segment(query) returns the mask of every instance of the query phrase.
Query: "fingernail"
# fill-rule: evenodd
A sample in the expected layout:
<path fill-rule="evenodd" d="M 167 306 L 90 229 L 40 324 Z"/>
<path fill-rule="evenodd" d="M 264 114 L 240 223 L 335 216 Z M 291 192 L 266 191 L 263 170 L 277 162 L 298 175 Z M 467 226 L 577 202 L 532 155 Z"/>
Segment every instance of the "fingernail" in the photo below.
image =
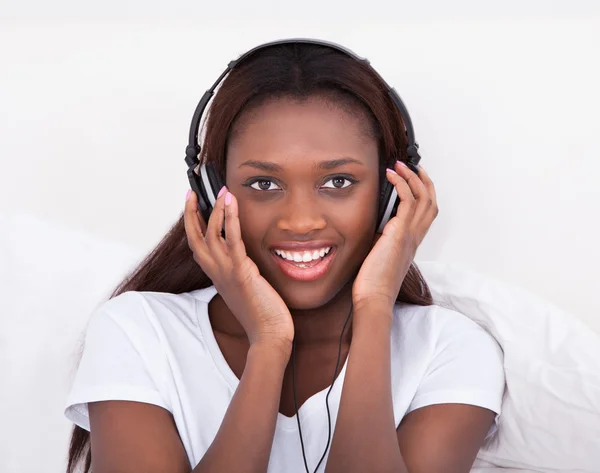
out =
<path fill-rule="evenodd" d="M 187 201 L 189 198 L 191 194 L 192 190 L 190 189 L 189 189 L 186 194 L 186 196 L 185 200 Z"/>
<path fill-rule="evenodd" d="M 386 171 L 392 173 L 397 174 L 393 169 L 387 168 L 386 167 Z"/>
<path fill-rule="evenodd" d="M 225 194 L 225 203 L 226 205 L 230 205 L 231 201 L 232 195 L 230 192 L 227 192 L 226 196 Z"/>
<path fill-rule="evenodd" d="M 226 186 L 223 186 L 220 190 L 217 196 L 218 199 L 226 190 Z"/>
<path fill-rule="evenodd" d="M 397 163 L 404 167 L 408 167 L 406 164 L 401 161 L 398 160 Z"/>

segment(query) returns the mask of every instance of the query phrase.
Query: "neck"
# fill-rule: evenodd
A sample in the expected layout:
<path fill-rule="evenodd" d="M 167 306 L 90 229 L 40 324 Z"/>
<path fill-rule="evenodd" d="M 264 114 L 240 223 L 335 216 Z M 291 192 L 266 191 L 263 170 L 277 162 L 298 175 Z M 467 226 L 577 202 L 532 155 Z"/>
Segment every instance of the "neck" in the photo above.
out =
<path fill-rule="evenodd" d="M 340 342 L 340 337 L 351 310 L 352 293 L 352 281 L 341 290 L 328 302 L 324 305 L 317 308 L 305 310 L 290 310 L 294 322 L 296 346 L 325 345 L 333 344 L 337 346 Z M 343 342 L 346 345 L 350 343 L 352 331 L 352 316 L 344 329 Z"/>

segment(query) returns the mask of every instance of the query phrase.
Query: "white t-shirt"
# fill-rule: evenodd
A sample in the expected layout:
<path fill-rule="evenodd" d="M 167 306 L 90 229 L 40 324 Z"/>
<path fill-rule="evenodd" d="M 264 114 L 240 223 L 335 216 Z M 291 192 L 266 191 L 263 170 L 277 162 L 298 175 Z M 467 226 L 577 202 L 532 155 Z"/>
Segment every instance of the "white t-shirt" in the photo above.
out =
<path fill-rule="evenodd" d="M 84 352 L 68 397 L 65 413 L 66 417 L 86 430 L 90 430 L 87 403 L 105 400 L 136 401 L 158 405 L 171 412 L 192 467 L 197 465 L 215 437 L 239 382 L 220 350 L 211 327 L 208 315 L 208 303 L 216 294 L 215 286 L 182 294 L 147 292 L 126 292 L 104 303 L 93 313 L 86 332 Z M 458 312 L 437 306 L 422 306 L 396 303 L 391 338 L 393 407 L 396 426 L 412 410 L 432 404 L 457 403 L 481 406 L 500 414 L 505 381 L 502 351 L 493 338 L 480 326 Z M 308 466 L 313 471 L 328 443 L 328 421 L 325 401 L 328 387 L 309 398 L 298 410 Z M 296 418 L 278 413 L 268 472 L 305 473 Z M 347 359 L 329 395 L 332 436 L 335 425 L 347 363 Z M 319 468 L 320 473 L 325 469 L 326 457 Z"/>

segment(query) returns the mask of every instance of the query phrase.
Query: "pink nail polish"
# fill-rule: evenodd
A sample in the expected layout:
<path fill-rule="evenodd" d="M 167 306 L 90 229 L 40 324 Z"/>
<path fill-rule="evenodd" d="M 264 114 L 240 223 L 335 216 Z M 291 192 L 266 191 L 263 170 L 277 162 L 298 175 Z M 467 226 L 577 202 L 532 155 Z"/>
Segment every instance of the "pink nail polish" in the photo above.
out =
<path fill-rule="evenodd" d="M 226 186 L 223 186 L 220 190 L 217 196 L 218 199 L 226 190 Z"/>
<path fill-rule="evenodd" d="M 225 203 L 226 205 L 230 205 L 232 197 L 232 194 L 230 192 L 227 192 L 226 196 L 225 194 Z"/>
<path fill-rule="evenodd" d="M 408 167 L 406 164 L 401 161 L 398 160 L 397 163 L 398 163 L 402 166 L 404 167 Z"/>
<path fill-rule="evenodd" d="M 397 174 L 393 169 L 387 168 L 386 167 L 386 171 L 392 173 Z"/>
<path fill-rule="evenodd" d="M 186 194 L 186 198 L 185 199 L 186 201 L 190 199 L 189 198 L 191 194 L 192 190 L 190 189 L 189 189 Z"/>

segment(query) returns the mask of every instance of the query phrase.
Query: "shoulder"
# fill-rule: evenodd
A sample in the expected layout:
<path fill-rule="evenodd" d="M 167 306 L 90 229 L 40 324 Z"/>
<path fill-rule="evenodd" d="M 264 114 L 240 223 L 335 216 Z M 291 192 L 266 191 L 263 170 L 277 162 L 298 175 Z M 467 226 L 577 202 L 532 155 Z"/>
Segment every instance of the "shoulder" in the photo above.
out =
<path fill-rule="evenodd" d="M 407 304 L 398 304 L 395 311 L 392 338 L 394 356 L 400 359 L 404 358 L 403 363 L 410 363 L 420 367 L 424 374 L 434 374 L 440 377 L 450 376 L 460 380 L 466 386 L 479 383 L 487 384 L 494 390 L 501 389 L 504 383 L 504 357 L 502 349 L 496 340 L 485 328 L 458 311 L 435 305 L 427 306 L 419 306 Z"/>
<path fill-rule="evenodd" d="M 429 306 L 418 306 L 399 303 L 396 307 L 394 318 L 395 355 L 399 358 L 398 364 L 407 363 L 414 367 L 418 374 L 419 384 L 407 412 L 430 404 L 449 403 L 469 404 L 487 408 L 499 414 L 505 383 L 503 351 L 495 339 L 485 328 L 458 311 L 435 305 Z"/>
<path fill-rule="evenodd" d="M 488 332 L 484 327 L 458 311 L 437 305 L 424 306 L 402 303 L 395 305 L 394 316 L 394 331 L 397 335 L 401 334 L 405 336 L 410 335 L 419 337 L 421 341 L 439 349 L 452 345 L 463 343 L 467 340 L 489 346 L 492 351 L 501 351 L 498 343 Z"/>
<path fill-rule="evenodd" d="M 208 302 L 214 294 L 214 287 L 178 294 L 162 292 L 142 291 L 130 291 L 124 292 L 106 301 L 99 305 L 92 316 L 92 320 L 104 317 L 110 318 L 120 325 L 131 327 L 144 327 L 159 324 L 171 324 L 198 325 L 198 304 L 204 302 Z"/>
<path fill-rule="evenodd" d="M 117 340 L 130 344 L 138 350 L 150 353 L 164 350 L 165 345 L 173 345 L 188 339 L 201 337 L 200 319 L 205 311 L 207 314 L 206 304 L 202 304 L 205 298 L 209 300 L 215 288 L 208 288 L 191 292 L 178 294 L 160 292 L 138 291 L 126 291 L 102 303 L 92 312 L 85 330 L 84 341 L 85 347 L 96 339 L 98 344 L 107 344 L 117 349 Z"/>

